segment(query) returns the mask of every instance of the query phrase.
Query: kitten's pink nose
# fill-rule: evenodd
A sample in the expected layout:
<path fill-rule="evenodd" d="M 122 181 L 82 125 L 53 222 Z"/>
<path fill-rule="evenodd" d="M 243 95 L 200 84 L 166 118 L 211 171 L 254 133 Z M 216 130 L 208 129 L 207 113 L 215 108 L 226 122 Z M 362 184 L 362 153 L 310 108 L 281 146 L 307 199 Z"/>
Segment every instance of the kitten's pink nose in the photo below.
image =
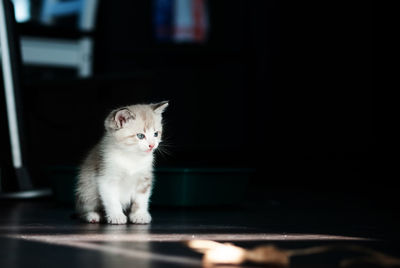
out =
<path fill-rule="evenodd" d="M 152 149 L 154 146 L 154 144 L 149 144 L 149 148 Z"/>

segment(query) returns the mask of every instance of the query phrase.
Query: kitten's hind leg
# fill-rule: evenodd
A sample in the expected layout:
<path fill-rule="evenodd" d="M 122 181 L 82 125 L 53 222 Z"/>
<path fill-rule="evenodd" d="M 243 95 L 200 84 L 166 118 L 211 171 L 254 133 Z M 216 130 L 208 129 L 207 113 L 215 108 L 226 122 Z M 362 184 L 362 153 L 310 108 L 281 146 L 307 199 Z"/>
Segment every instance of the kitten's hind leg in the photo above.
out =
<path fill-rule="evenodd" d="M 92 212 L 88 212 L 81 216 L 81 217 L 85 222 L 92 223 L 99 223 L 101 218 L 99 213 L 95 211 L 90 211 Z"/>
<path fill-rule="evenodd" d="M 93 223 L 99 223 L 101 220 L 101 216 L 99 210 L 99 202 L 97 199 L 87 200 L 83 201 L 78 198 L 77 203 L 77 210 L 79 214 L 80 219 L 84 221 L 84 222 Z"/>

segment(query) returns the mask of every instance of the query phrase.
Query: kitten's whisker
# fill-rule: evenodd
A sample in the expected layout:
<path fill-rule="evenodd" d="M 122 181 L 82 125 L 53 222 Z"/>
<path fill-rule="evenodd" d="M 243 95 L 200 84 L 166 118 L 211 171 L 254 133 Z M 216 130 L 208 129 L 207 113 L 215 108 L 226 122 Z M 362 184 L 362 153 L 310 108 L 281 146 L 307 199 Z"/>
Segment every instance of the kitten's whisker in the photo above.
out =
<path fill-rule="evenodd" d="M 172 146 L 168 144 L 166 144 L 163 142 L 162 144 L 161 142 L 156 151 L 157 152 L 163 157 L 170 156 L 173 154 L 165 147 L 171 146 L 170 147 Z"/>

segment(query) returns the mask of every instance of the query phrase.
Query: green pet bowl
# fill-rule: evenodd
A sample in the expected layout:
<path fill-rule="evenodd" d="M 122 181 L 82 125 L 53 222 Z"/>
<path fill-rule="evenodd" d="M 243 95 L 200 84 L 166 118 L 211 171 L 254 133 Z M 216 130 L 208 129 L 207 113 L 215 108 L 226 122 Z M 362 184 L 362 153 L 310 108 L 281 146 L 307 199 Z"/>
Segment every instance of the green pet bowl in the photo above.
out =
<path fill-rule="evenodd" d="M 155 181 L 151 198 L 151 204 L 159 206 L 201 206 L 224 205 L 231 205 L 238 204 L 242 201 L 246 194 L 246 190 L 250 175 L 253 171 L 252 169 L 236 168 L 155 168 Z M 70 204 L 74 204 L 74 192 L 78 170 L 75 166 L 55 166 L 48 169 L 47 173 L 52 184 L 52 188 L 54 193 L 54 197 L 59 203 Z"/>
<path fill-rule="evenodd" d="M 245 195 L 247 186 L 252 170 L 248 169 L 232 168 L 157 168 L 155 174 L 155 182 L 151 199 L 151 203 L 155 205 L 166 206 L 188 206 L 223 205 L 230 205 L 239 204 Z"/>

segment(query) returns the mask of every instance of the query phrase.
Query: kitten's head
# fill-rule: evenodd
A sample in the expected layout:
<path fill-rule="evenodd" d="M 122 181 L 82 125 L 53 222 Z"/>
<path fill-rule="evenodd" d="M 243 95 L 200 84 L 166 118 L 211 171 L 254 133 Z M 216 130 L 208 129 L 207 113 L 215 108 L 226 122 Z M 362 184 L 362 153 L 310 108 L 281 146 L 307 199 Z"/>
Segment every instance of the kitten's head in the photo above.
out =
<path fill-rule="evenodd" d="M 162 131 L 162 114 L 168 105 L 167 100 L 162 102 L 153 104 L 141 104 L 124 107 L 112 111 L 105 121 L 105 126 L 108 133 L 120 147 L 130 151 L 149 153 L 153 152 L 158 146 L 161 141 Z"/>

